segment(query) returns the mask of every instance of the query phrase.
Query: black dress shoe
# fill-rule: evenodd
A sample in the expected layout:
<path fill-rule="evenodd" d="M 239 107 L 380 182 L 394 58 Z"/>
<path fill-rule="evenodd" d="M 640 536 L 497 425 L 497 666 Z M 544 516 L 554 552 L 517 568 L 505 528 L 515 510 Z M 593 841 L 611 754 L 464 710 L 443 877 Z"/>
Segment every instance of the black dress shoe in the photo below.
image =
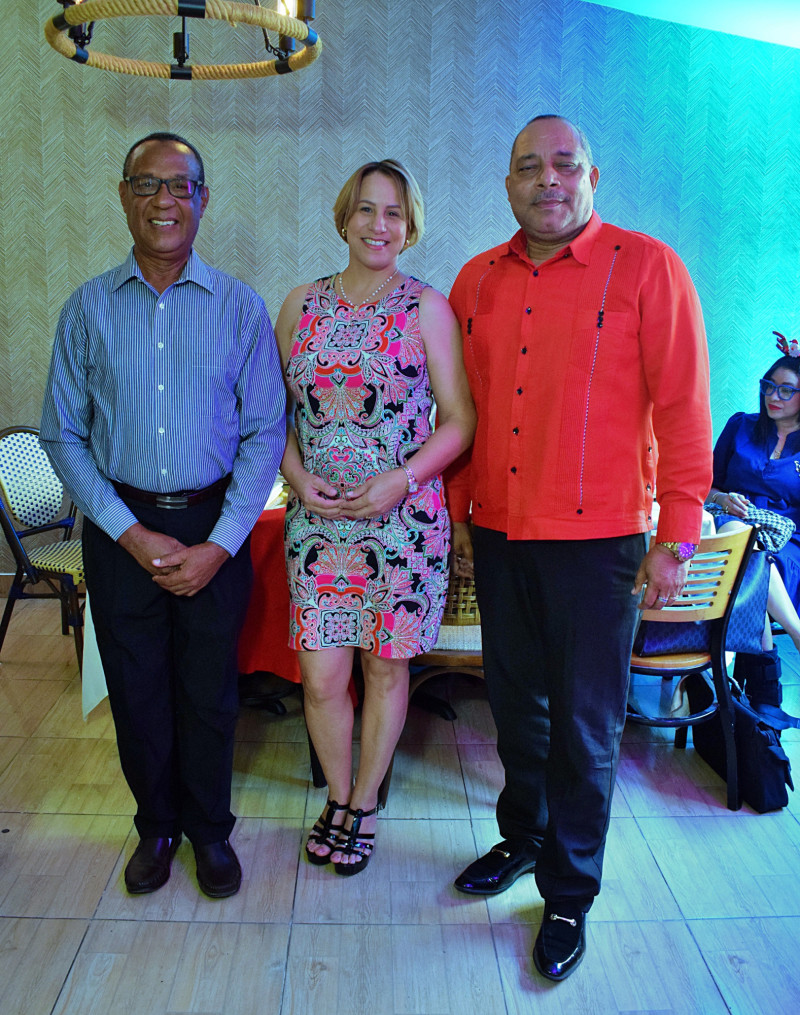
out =
<path fill-rule="evenodd" d="M 577 967 L 585 956 L 586 942 L 585 932 L 586 914 L 579 906 L 566 902 L 545 903 L 544 916 L 533 950 L 533 961 L 539 973 L 548 979 L 559 982 L 567 978 Z"/>
<path fill-rule="evenodd" d="M 508 889 L 522 875 L 534 870 L 540 847 L 529 839 L 509 839 L 498 843 L 486 854 L 469 865 L 454 882 L 456 889 L 467 894 L 492 895 L 499 894 Z"/>
<path fill-rule="evenodd" d="M 237 856 L 228 840 L 209 844 L 193 844 L 195 854 L 198 885 L 206 895 L 212 898 L 223 898 L 231 896 L 238 892 L 241 884 L 242 872 Z"/>
<path fill-rule="evenodd" d="M 181 834 L 173 838 L 163 837 L 142 838 L 125 869 L 124 878 L 127 891 L 132 894 L 145 894 L 155 891 L 164 885 L 170 877 L 171 862 L 181 841 Z"/>

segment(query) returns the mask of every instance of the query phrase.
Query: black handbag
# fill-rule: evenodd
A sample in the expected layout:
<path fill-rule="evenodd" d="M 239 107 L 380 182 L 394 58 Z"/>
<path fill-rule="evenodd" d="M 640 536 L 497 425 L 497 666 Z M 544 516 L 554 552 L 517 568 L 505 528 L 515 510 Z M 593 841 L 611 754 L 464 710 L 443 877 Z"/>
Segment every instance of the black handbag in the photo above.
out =
<path fill-rule="evenodd" d="M 774 728 L 750 707 L 747 697 L 734 685 L 732 695 L 739 790 L 743 800 L 754 810 L 760 813 L 777 810 L 788 805 L 788 788 L 794 790 L 791 774 L 791 765 Z M 699 756 L 722 778 L 726 779 L 726 755 L 720 714 L 716 713 L 710 720 L 692 725 L 692 741 Z M 712 704 L 715 692 L 699 671 L 685 676 L 684 685 L 691 713 L 701 712 Z"/>
<path fill-rule="evenodd" d="M 728 651 L 757 654 L 762 651 L 762 638 L 765 624 L 771 561 L 769 554 L 756 550 L 750 556 L 729 621 L 725 646 Z M 707 621 L 670 623 L 644 620 L 640 624 L 634 640 L 633 652 L 642 657 L 674 653 L 708 652 L 710 647 L 710 629 Z"/>

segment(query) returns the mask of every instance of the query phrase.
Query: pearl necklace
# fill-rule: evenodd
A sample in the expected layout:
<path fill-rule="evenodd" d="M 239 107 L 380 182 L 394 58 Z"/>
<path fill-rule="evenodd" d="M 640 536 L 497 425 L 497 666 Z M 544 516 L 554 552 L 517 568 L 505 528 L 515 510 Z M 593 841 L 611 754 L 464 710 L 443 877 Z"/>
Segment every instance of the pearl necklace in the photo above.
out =
<path fill-rule="evenodd" d="M 380 284 L 379 287 L 358 305 L 361 306 L 371 301 L 398 273 L 399 269 L 395 269 L 395 271 Z M 341 271 L 338 275 L 339 286 L 344 300 L 351 306 L 355 308 L 356 305 L 350 299 L 347 295 L 344 288 L 342 274 Z"/>

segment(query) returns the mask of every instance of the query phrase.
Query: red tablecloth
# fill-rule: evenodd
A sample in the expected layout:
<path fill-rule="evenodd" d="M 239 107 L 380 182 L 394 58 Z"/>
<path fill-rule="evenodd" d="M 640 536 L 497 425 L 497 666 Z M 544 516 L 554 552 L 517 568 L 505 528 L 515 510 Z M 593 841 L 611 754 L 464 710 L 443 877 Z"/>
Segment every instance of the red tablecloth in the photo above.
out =
<path fill-rule="evenodd" d="M 300 674 L 296 652 L 288 646 L 289 596 L 284 559 L 284 540 L 283 536 L 285 507 L 263 511 L 251 534 L 251 554 L 254 572 L 253 587 L 248 611 L 239 642 L 238 663 L 240 673 L 251 673 L 259 671 L 272 672 L 285 679 L 300 683 Z"/>

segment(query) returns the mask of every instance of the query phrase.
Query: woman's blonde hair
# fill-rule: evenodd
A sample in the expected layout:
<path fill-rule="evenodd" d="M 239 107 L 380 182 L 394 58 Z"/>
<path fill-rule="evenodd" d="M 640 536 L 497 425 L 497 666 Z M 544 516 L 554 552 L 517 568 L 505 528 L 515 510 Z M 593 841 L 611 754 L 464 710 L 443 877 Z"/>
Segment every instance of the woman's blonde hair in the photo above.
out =
<path fill-rule="evenodd" d="M 346 225 L 354 213 L 359 199 L 361 186 L 365 178 L 374 173 L 380 173 L 394 182 L 397 188 L 404 218 L 407 225 L 407 235 L 406 246 L 413 246 L 422 236 L 424 229 L 424 206 L 419 186 L 410 172 L 398 161 L 389 159 L 367 163 L 359 168 L 347 181 L 340 192 L 333 207 L 334 219 L 337 231 L 342 239 L 346 238 Z"/>

